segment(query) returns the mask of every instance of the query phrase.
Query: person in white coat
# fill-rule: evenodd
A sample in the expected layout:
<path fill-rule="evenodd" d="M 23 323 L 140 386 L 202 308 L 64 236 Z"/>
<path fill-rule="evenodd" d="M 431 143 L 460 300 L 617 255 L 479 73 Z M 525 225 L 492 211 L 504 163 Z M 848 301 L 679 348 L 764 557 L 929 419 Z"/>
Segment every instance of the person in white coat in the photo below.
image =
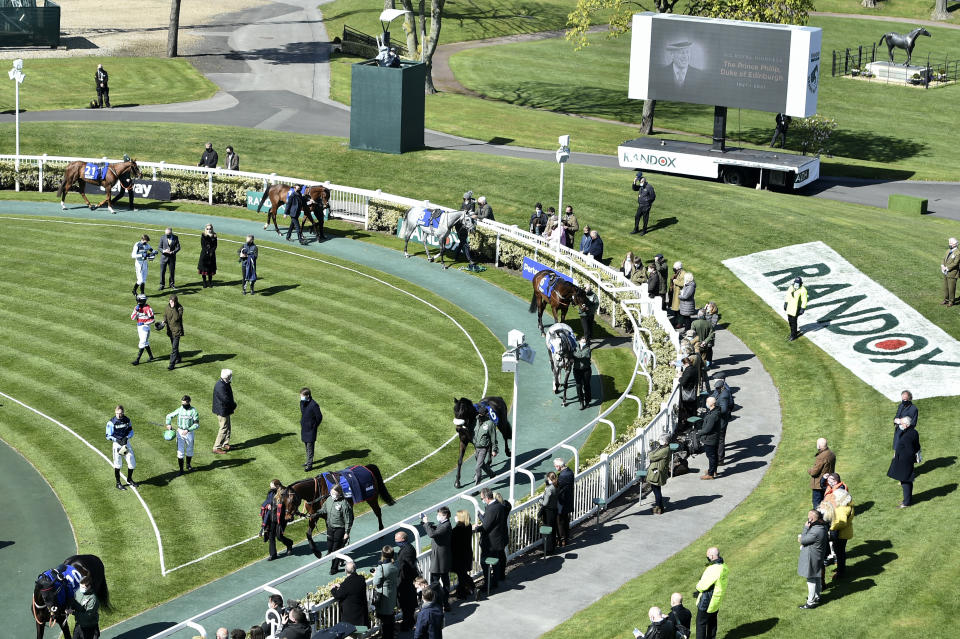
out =
<path fill-rule="evenodd" d="M 149 262 L 156 257 L 157 251 L 150 246 L 150 239 L 148 235 L 144 234 L 141 238 L 133 247 L 130 258 L 134 259 L 136 278 L 136 282 L 133 288 L 132 292 L 135 297 L 138 293 L 138 287 L 140 294 L 144 294 Z"/>

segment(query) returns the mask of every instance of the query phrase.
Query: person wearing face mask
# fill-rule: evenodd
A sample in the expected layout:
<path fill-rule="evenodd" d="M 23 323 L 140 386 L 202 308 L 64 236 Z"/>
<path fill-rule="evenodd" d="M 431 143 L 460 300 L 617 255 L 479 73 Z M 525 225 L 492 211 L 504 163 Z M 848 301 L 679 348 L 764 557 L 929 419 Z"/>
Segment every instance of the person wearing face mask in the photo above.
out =
<path fill-rule="evenodd" d="M 539 236 L 543 234 L 546 228 L 548 217 L 544 211 L 541 203 L 537 202 L 535 206 L 535 212 L 531 215 L 529 225 L 529 232 L 535 235 Z"/>
<path fill-rule="evenodd" d="M 178 236 L 174 234 L 169 226 L 160 240 L 159 246 L 160 256 L 161 281 L 159 290 L 163 291 L 165 287 L 165 278 L 167 270 L 169 267 L 170 279 L 169 277 L 170 288 L 176 288 L 175 279 L 176 254 L 180 251 L 180 244 Z"/>
<path fill-rule="evenodd" d="M 319 510 L 319 515 L 325 519 L 327 528 L 327 541 L 328 555 L 335 554 L 349 542 L 349 535 L 354 519 L 354 515 L 352 503 L 344 498 L 343 489 L 338 485 L 331 487 L 330 494 Z M 336 558 L 331 561 L 330 574 L 336 574 L 339 570 L 339 566 L 342 560 Z"/>
<path fill-rule="evenodd" d="M 73 609 L 75 617 L 75 627 L 72 639 L 99 639 L 100 635 L 99 622 L 99 610 L 100 604 L 90 579 L 86 578 L 81 581 L 74 596 L 75 602 Z"/>
<path fill-rule="evenodd" d="M 179 350 L 179 342 L 181 337 L 184 336 L 183 323 L 183 307 L 179 303 L 177 295 L 172 295 L 169 300 L 167 306 L 164 310 L 164 317 L 163 321 L 156 323 L 156 328 L 161 329 L 166 328 L 166 332 L 171 342 L 171 351 L 168 370 L 173 370 L 176 364 L 181 361 Z"/>
<path fill-rule="evenodd" d="M 784 304 L 784 311 L 786 312 L 790 330 L 790 335 L 787 341 L 795 341 L 800 335 L 797 325 L 798 319 L 805 311 L 808 300 L 807 290 L 803 285 L 802 278 L 796 277 L 791 286 L 787 289 Z"/>
<path fill-rule="evenodd" d="M 280 540 L 286 547 L 285 557 L 291 555 L 293 550 L 293 542 L 283 534 L 287 523 L 281 493 L 284 487 L 279 479 L 273 479 L 265 501 L 261 505 L 262 534 L 264 542 L 268 543 L 269 555 L 267 561 L 275 561 L 278 557 L 275 541 Z"/>
<path fill-rule="evenodd" d="M 578 348 L 574 351 L 573 356 L 574 363 L 573 370 L 579 403 L 582 411 L 592 402 L 591 387 L 591 378 L 592 374 L 591 357 L 592 350 L 585 335 L 578 342 Z"/>
<path fill-rule="evenodd" d="M 430 523 L 424 514 L 421 519 L 421 525 L 425 527 L 427 535 L 432 539 L 431 552 L 430 575 L 430 583 L 441 583 L 443 590 L 440 602 L 446 612 L 450 610 L 448 599 L 451 588 L 449 573 L 452 568 L 453 560 L 451 543 L 452 531 L 450 520 L 451 513 L 448 507 L 443 506 L 438 509 L 436 516 L 437 524 Z"/>
<path fill-rule="evenodd" d="M 894 455 L 888 470 L 887 476 L 900 482 L 902 489 L 903 499 L 897 507 L 906 508 L 912 505 L 913 484 L 916 477 L 914 464 L 919 462 L 921 448 L 917 431 L 909 417 L 901 417 L 895 429 L 893 440 Z"/>
<path fill-rule="evenodd" d="M 191 406 L 191 399 L 189 395 L 183 395 L 180 408 L 168 414 L 165 421 L 168 430 L 174 429 L 173 420 L 176 420 L 177 459 L 179 468 L 178 476 L 182 476 L 184 472 L 184 457 L 186 460 L 186 471 L 189 472 L 193 470 L 191 462 L 194 454 L 194 434 L 199 424 L 199 416 L 197 410 Z"/>
<path fill-rule="evenodd" d="M 247 286 L 248 282 L 250 286 L 250 295 L 254 294 L 255 283 L 257 279 L 257 270 L 258 247 L 254 244 L 254 235 L 247 235 L 245 244 L 241 246 L 238 252 L 242 278 L 242 294 L 247 295 Z"/>
<path fill-rule="evenodd" d="M 315 443 L 317 438 L 318 427 L 321 423 L 323 418 L 322 413 L 318 404 L 313 398 L 309 388 L 303 387 L 300 392 L 301 430 L 301 441 L 304 443 L 306 452 L 306 460 L 304 466 L 304 471 L 311 471 L 313 463 Z"/>
<path fill-rule="evenodd" d="M 908 389 L 901 392 L 901 401 L 898 406 L 894 421 L 895 426 L 899 424 L 899 419 L 903 417 L 909 417 L 912 425 L 918 427 L 918 407 L 912 403 L 912 393 Z"/>

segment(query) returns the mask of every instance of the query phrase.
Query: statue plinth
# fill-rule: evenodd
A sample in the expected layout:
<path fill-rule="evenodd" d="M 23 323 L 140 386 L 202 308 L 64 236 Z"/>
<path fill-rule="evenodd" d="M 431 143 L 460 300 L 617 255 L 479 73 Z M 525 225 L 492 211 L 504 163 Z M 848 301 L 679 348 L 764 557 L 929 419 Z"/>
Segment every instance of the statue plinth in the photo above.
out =
<path fill-rule="evenodd" d="M 905 83 L 909 83 L 915 74 L 920 76 L 921 80 L 930 76 L 930 68 L 926 66 L 922 66 L 912 65 L 906 66 L 892 62 L 884 61 L 877 61 L 866 64 L 866 69 L 873 74 L 876 78 L 891 81 Z"/>

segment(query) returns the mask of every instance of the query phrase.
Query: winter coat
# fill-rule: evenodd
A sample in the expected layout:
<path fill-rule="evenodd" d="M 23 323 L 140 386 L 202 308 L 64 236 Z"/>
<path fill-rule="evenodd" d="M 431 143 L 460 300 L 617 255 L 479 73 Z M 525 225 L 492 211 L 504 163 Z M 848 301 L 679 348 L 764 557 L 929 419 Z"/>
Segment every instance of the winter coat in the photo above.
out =
<path fill-rule="evenodd" d="M 853 538 L 853 529 L 854 509 L 852 503 L 845 506 L 835 506 L 834 511 L 834 519 L 830 526 L 830 531 L 836 531 L 839 539 L 849 539 Z"/>
<path fill-rule="evenodd" d="M 430 573 L 449 573 L 452 569 L 453 562 L 452 551 L 452 529 L 449 520 L 435 525 L 429 521 L 425 524 L 427 535 L 432 539 Z"/>
<path fill-rule="evenodd" d="M 452 567 L 455 572 L 464 572 L 472 569 L 474 556 L 473 553 L 473 532 L 471 527 L 458 522 L 457 525 L 452 528 L 451 535 Z"/>
<path fill-rule="evenodd" d="M 716 406 L 711 410 L 707 411 L 704 415 L 699 433 L 703 445 L 708 446 L 713 446 L 718 444 L 719 440 L 720 414 L 720 410 Z"/>
<path fill-rule="evenodd" d="M 315 400 L 311 398 L 308 402 L 300 402 L 301 414 L 301 418 L 300 422 L 301 428 L 301 441 L 305 443 L 315 442 L 317 438 L 317 430 L 323 419 L 322 413 L 319 406 Z"/>
<path fill-rule="evenodd" d="M 835 454 L 828 448 L 816 453 L 814 466 L 807 471 L 811 478 L 810 486 L 812 490 L 821 490 L 821 479 L 825 473 L 834 473 L 835 469 L 836 459 Z"/>
<path fill-rule="evenodd" d="M 706 612 L 710 613 L 718 612 L 721 606 L 725 592 L 728 580 L 729 569 L 724 562 L 722 558 L 718 557 L 718 559 L 712 562 L 704 571 L 699 581 L 696 586 L 696 590 L 700 593 L 697 597 L 698 604 L 704 592 L 713 587 L 712 595 L 708 606 Z"/>
<path fill-rule="evenodd" d="M 696 304 L 695 300 L 696 282 L 692 281 L 684 284 L 679 293 L 679 305 L 678 310 L 680 315 L 685 316 L 696 316 Z"/>
<path fill-rule="evenodd" d="M 201 250 L 198 262 L 198 270 L 200 273 L 215 274 L 217 270 L 216 255 L 217 243 L 217 239 L 216 235 L 210 235 L 202 234 L 200 238 L 201 246 Z"/>
<path fill-rule="evenodd" d="M 167 335 L 171 337 L 181 337 L 185 335 L 182 324 L 183 308 L 179 303 L 174 307 L 170 307 L 169 304 L 165 307 L 163 317 Z"/>
<path fill-rule="evenodd" d="M 237 406 L 234 400 L 232 385 L 221 378 L 216 382 L 213 395 L 212 413 L 216 415 L 225 417 L 233 414 Z"/>
<path fill-rule="evenodd" d="M 367 591 L 365 579 L 356 573 L 347 576 L 332 593 L 333 598 L 339 603 L 341 621 L 355 625 L 369 626 L 369 620 L 367 600 Z"/>
<path fill-rule="evenodd" d="M 679 311 L 680 305 L 680 295 L 684 285 L 683 283 L 685 274 L 685 270 L 681 269 L 676 271 L 672 280 L 672 296 L 670 306 L 672 311 Z"/>
<path fill-rule="evenodd" d="M 821 578 L 823 569 L 823 562 L 827 555 L 828 541 L 827 528 L 824 522 L 817 522 L 803 529 L 800 536 L 801 549 L 798 561 L 798 572 L 799 576 L 810 579 Z"/>
<path fill-rule="evenodd" d="M 654 264 L 659 277 L 659 295 L 665 297 L 668 289 L 668 267 L 665 260 L 655 260 Z"/>
<path fill-rule="evenodd" d="M 808 294 L 806 289 L 803 285 L 798 289 L 794 289 L 792 286 L 786 290 L 785 299 L 785 310 L 788 316 L 799 316 L 806 308 L 808 300 Z"/>
<path fill-rule="evenodd" d="M 565 467 L 558 475 L 557 485 L 558 507 L 560 513 L 572 513 L 574 506 L 574 489 L 575 479 L 573 471 L 569 467 Z"/>
<path fill-rule="evenodd" d="M 916 427 L 918 424 L 918 409 L 916 405 L 911 402 L 907 402 L 901 401 L 898 406 L 895 418 L 898 419 L 902 417 L 911 417 L 911 426 Z"/>
<path fill-rule="evenodd" d="M 916 456 L 920 449 L 919 436 L 915 428 L 911 427 L 901 431 L 895 436 L 894 455 L 888 470 L 887 476 L 900 482 L 909 483 L 913 482 L 916 477 L 915 468 Z"/>
<path fill-rule="evenodd" d="M 669 464 L 671 453 L 669 446 L 661 446 L 650 454 L 649 459 L 647 479 L 648 483 L 655 486 L 664 486 L 667 482 L 669 474 Z"/>
<path fill-rule="evenodd" d="M 397 592 L 399 573 L 397 566 L 392 562 L 380 563 L 376 568 L 373 575 L 373 582 L 374 590 L 378 591 L 382 594 L 382 598 L 379 604 L 374 608 L 377 615 L 384 616 L 393 615 L 397 604 Z"/>

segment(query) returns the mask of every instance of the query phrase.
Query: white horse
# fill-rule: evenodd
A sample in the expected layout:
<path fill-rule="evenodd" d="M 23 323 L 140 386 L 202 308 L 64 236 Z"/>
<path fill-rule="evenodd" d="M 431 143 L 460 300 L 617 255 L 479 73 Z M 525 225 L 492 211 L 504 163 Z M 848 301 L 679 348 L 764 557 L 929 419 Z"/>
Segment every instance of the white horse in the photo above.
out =
<path fill-rule="evenodd" d="M 562 407 L 567 405 L 567 388 L 569 379 L 573 366 L 573 353 L 576 348 L 577 340 L 575 334 L 569 325 L 562 323 L 553 323 L 546 331 L 545 340 L 550 358 L 551 369 L 553 374 L 553 390 L 555 394 L 560 392 L 560 372 L 564 371 L 562 403 Z"/>
<path fill-rule="evenodd" d="M 443 212 L 439 210 L 433 211 L 423 207 L 413 207 L 407 214 L 403 220 L 400 233 L 404 240 L 404 256 L 408 258 L 412 256 L 407 251 L 409 241 L 414 231 L 418 227 L 423 228 L 423 245 L 429 261 L 434 262 L 434 257 L 430 255 L 426 240 L 428 236 L 438 239 L 440 247 L 440 259 L 443 269 L 449 268 L 445 265 L 443 258 L 446 241 L 451 232 L 464 222 L 465 211 L 457 211 Z"/>

